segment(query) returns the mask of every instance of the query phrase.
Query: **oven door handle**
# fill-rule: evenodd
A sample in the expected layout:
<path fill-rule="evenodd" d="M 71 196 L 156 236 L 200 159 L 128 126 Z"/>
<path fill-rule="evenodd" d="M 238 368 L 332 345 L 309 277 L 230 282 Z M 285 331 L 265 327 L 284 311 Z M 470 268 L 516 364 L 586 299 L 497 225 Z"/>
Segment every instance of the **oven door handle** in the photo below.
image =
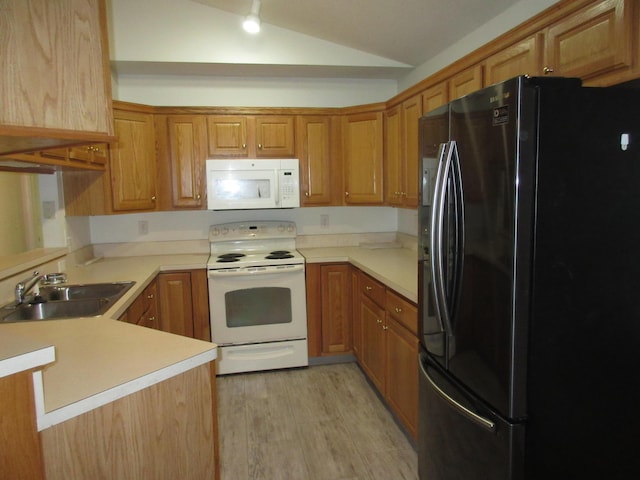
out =
<path fill-rule="evenodd" d="M 229 269 L 209 270 L 208 273 L 209 278 L 214 277 L 224 277 L 226 278 L 236 276 L 252 276 L 270 274 L 286 274 L 298 272 L 305 270 L 305 264 L 299 264 L 297 265 L 265 266 L 255 267 L 247 267 L 235 269 Z"/>

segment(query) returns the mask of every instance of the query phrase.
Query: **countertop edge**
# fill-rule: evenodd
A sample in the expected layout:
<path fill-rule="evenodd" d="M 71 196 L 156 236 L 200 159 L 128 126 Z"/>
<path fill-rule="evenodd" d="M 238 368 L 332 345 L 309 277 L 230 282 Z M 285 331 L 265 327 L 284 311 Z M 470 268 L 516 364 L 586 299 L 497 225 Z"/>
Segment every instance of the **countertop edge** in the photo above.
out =
<path fill-rule="evenodd" d="M 211 349 L 150 373 L 60 408 L 49 412 L 45 412 L 44 391 L 44 384 L 41 370 L 33 373 L 37 423 L 38 431 L 41 431 L 65 421 L 71 419 L 156 384 L 216 359 L 217 355 L 217 345 L 213 343 Z"/>
<path fill-rule="evenodd" d="M 19 373 L 28 370 L 42 367 L 55 361 L 55 347 L 52 345 L 34 349 L 0 361 L 0 378 Z"/>
<path fill-rule="evenodd" d="M 417 283 L 417 270 L 416 273 L 416 292 L 391 278 L 394 275 L 388 275 L 383 268 L 372 265 L 374 263 L 379 264 L 379 262 L 372 262 L 367 260 L 373 255 L 380 255 L 385 249 L 374 250 L 366 248 L 353 246 L 346 246 L 344 247 L 307 247 L 299 249 L 300 253 L 305 257 L 307 263 L 311 264 L 324 263 L 345 262 L 349 263 L 382 283 L 387 287 L 414 303 L 418 304 Z M 409 254 L 413 255 L 413 252 L 409 249 L 400 249 Z M 415 263 L 417 267 L 417 256 Z"/>

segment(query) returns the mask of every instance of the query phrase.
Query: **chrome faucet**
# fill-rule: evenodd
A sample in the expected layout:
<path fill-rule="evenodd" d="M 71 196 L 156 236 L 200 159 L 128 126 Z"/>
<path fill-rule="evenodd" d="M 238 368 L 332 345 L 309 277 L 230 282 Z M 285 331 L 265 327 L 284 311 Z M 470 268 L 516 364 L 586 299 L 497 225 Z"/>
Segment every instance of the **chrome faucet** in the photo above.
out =
<path fill-rule="evenodd" d="M 16 285 L 15 290 L 15 299 L 17 304 L 21 304 L 24 302 L 26 295 L 43 277 L 43 275 L 40 275 L 38 271 L 34 271 L 33 275 L 21 281 Z"/>

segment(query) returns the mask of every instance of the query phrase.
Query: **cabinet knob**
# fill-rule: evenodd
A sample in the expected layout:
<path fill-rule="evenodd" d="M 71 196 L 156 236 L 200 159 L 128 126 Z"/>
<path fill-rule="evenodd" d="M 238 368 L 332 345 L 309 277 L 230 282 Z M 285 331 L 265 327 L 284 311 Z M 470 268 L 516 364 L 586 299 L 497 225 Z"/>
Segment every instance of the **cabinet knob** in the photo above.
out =
<path fill-rule="evenodd" d="M 201 195 L 199 194 L 196 195 L 196 200 L 200 200 L 201 199 Z"/>
<path fill-rule="evenodd" d="M 372 289 L 372 287 L 370 286 L 365 286 L 365 290 L 367 291 L 371 291 Z"/>
<path fill-rule="evenodd" d="M 258 149 L 262 149 L 262 144 L 258 144 Z"/>
<path fill-rule="evenodd" d="M 388 330 L 389 327 L 386 325 L 385 325 L 382 327 L 384 331 Z"/>
<path fill-rule="evenodd" d="M 345 192 L 345 196 L 348 197 L 349 196 L 349 192 Z"/>
<path fill-rule="evenodd" d="M 382 320 L 380 319 L 376 319 L 376 323 L 378 324 L 382 324 Z"/>
<path fill-rule="evenodd" d="M 554 72 L 554 68 L 552 67 L 546 66 L 543 68 L 543 72 L 546 76 L 547 75 Z"/>
<path fill-rule="evenodd" d="M 305 197 L 309 197 L 309 192 L 306 192 L 304 193 Z"/>
<path fill-rule="evenodd" d="M 156 201 L 156 197 L 155 195 L 151 197 L 151 201 L 154 202 Z"/>
<path fill-rule="evenodd" d="M 397 313 L 401 313 L 402 311 L 402 309 L 398 307 L 395 307 L 395 312 Z"/>
<path fill-rule="evenodd" d="M 242 144 L 242 149 L 246 149 L 246 147 L 247 147 L 245 143 Z"/>

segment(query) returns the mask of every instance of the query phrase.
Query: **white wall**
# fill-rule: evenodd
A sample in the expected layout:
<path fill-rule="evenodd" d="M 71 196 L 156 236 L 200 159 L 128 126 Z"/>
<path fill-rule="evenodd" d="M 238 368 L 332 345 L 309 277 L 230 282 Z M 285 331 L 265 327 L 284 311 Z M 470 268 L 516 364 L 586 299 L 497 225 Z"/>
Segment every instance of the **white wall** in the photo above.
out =
<path fill-rule="evenodd" d="M 190 240 L 207 239 L 209 226 L 214 224 L 250 220 L 280 220 L 295 221 L 299 235 L 334 234 L 345 234 L 375 232 L 394 232 L 398 230 L 397 210 L 389 207 L 315 207 L 309 208 L 272 210 L 232 211 L 204 211 L 162 212 L 90 217 L 91 242 L 96 244 L 105 243 Z M 321 227 L 320 222 L 320 215 L 329 215 L 329 227 Z M 139 223 L 145 221 L 148 226 L 148 233 L 144 235 L 140 234 Z"/>
<path fill-rule="evenodd" d="M 211 106 L 286 107 L 342 107 L 386 101 L 397 93 L 397 83 L 392 80 L 324 79 L 302 78 L 252 78 L 162 75 L 117 75 L 117 86 L 114 90 L 114 98 L 119 100 L 158 106 Z"/>

